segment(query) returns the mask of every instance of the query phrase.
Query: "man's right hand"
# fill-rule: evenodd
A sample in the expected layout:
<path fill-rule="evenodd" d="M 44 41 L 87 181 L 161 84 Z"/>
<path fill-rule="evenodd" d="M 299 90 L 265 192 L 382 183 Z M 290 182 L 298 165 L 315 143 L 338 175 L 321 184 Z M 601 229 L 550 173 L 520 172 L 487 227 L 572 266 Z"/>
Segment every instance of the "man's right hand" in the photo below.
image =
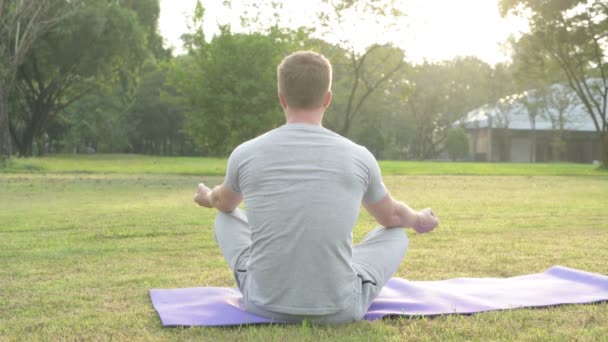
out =
<path fill-rule="evenodd" d="M 418 233 L 426 233 L 432 231 L 435 227 L 439 225 L 440 221 L 430 208 L 426 208 L 418 212 L 417 215 L 416 221 L 412 228 Z"/>
<path fill-rule="evenodd" d="M 200 206 L 206 207 L 208 208 L 212 208 L 210 201 L 210 195 L 212 190 L 204 184 L 200 183 L 197 188 L 196 192 L 193 199 Z"/>

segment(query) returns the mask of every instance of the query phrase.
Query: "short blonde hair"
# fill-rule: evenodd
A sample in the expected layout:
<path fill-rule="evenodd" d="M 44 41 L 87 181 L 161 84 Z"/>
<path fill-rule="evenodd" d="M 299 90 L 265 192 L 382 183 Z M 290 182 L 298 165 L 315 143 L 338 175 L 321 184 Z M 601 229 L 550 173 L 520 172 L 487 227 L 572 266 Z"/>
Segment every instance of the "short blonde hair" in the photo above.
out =
<path fill-rule="evenodd" d="M 332 66 L 328 59 L 322 55 L 311 51 L 298 51 L 284 58 L 277 68 L 278 87 L 278 91 L 288 105 L 293 108 L 304 109 L 315 109 L 323 106 L 327 94 L 330 90 L 332 81 Z"/>

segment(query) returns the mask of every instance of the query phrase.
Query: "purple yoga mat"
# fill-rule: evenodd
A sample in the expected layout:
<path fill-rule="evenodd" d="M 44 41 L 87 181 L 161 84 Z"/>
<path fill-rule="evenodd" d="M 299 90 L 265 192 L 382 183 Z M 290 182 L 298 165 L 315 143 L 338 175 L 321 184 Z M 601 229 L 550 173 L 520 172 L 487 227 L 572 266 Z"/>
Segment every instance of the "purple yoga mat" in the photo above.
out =
<path fill-rule="evenodd" d="M 387 316 L 429 316 L 445 314 L 465 314 L 525 307 L 542 307 L 563 304 L 578 304 L 608 301 L 608 276 L 578 270 L 560 266 L 555 266 L 542 273 L 506 278 L 458 278 L 439 281 L 410 281 L 393 277 L 382 290 L 379 296 L 375 299 L 364 318 L 371 321 Z M 157 311 L 164 326 L 223 326 L 277 322 L 266 318 L 247 313 L 241 303 L 241 294 L 238 289 L 217 287 L 197 287 L 177 289 L 151 289 L 150 294 L 153 306 Z"/>

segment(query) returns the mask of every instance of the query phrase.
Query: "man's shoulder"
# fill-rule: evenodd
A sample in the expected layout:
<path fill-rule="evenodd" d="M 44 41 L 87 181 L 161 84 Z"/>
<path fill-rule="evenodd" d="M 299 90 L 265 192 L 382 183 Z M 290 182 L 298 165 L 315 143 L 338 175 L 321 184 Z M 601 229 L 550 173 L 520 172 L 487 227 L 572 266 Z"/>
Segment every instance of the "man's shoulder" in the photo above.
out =
<path fill-rule="evenodd" d="M 360 145 L 348 138 L 338 133 L 324 127 L 321 127 L 321 131 L 336 142 L 337 143 L 341 144 L 354 150 L 361 151 L 361 152 L 367 150 L 364 146 Z"/>
<path fill-rule="evenodd" d="M 336 146 L 340 150 L 347 155 L 355 156 L 359 159 L 363 159 L 368 162 L 375 159 L 372 153 L 364 146 L 360 145 L 346 137 L 339 134 L 324 127 L 315 127 L 308 125 L 284 125 L 269 131 L 257 137 L 244 142 L 237 146 L 230 156 L 247 155 L 251 155 L 257 152 L 262 152 L 278 143 L 282 143 L 286 141 L 296 144 L 309 144 L 315 141 L 331 140 L 330 144 Z M 313 139 L 311 140 L 298 139 L 304 137 Z"/>
<path fill-rule="evenodd" d="M 231 154 L 231 158 L 235 157 L 242 154 L 249 154 L 257 150 L 264 144 L 268 144 L 268 138 L 272 136 L 280 127 L 269 131 L 263 134 L 252 139 L 246 141 L 240 144 L 233 150 Z"/>
<path fill-rule="evenodd" d="M 238 149 L 247 149 L 251 148 L 256 145 L 264 143 L 275 134 L 281 128 L 279 127 L 266 132 L 256 137 L 246 141 L 237 146 L 235 150 Z"/>
<path fill-rule="evenodd" d="M 355 153 L 362 157 L 367 158 L 371 157 L 375 159 L 372 154 L 366 147 L 355 142 L 348 138 L 338 134 L 338 133 L 333 132 L 329 131 L 335 135 L 337 140 L 341 142 L 344 146 L 350 149 Z"/>

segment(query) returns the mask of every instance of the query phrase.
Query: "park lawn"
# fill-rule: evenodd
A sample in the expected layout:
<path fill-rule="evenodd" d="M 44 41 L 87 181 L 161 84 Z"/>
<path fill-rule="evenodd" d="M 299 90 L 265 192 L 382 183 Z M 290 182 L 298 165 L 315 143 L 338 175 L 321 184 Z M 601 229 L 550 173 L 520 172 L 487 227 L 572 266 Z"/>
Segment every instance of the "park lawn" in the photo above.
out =
<path fill-rule="evenodd" d="M 218 158 L 186 157 L 164 157 L 127 154 L 118 155 L 114 154 L 69 155 L 65 154 L 33 158 L 16 158 L 11 160 L 8 166 L 0 167 L 0 172 L 78 173 L 162 174 L 197 175 L 211 175 L 220 176 L 225 174 L 226 159 Z M 538 176 L 549 175 L 594 176 L 601 175 L 608 176 L 608 170 L 600 170 L 597 166 L 589 164 L 559 163 L 484 163 L 462 162 L 429 162 L 407 161 L 379 161 L 384 175 L 514 175 L 527 176 L 534 175 Z"/>
<path fill-rule="evenodd" d="M 130 154 L 99 154 L 79 155 L 62 154 L 42 157 L 24 158 L 12 158 L 7 166 L 0 168 L 0 172 L 18 172 L 67 173 L 110 173 L 133 174 L 168 174 L 191 175 L 225 175 L 226 159 L 193 157 L 164 157 Z"/>
<path fill-rule="evenodd" d="M 222 177 L 132 173 L 23 173 L 12 171 L 0 175 L 0 340 L 286 340 L 605 340 L 608 336 L 608 304 L 564 306 L 532 310 L 525 309 L 464 316 L 395 319 L 330 327 L 310 325 L 279 325 L 225 328 L 162 328 L 148 297 L 148 289 L 200 286 L 234 286 L 234 282 L 214 240 L 212 231 L 213 211 L 196 207 L 191 201 L 196 184 L 202 180 L 210 184 L 218 184 Z M 410 249 L 396 276 L 417 280 L 434 280 L 458 277 L 506 277 L 543 271 L 553 265 L 562 265 L 608 275 L 608 209 L 608 177 L 588 175 L 574 176 L 507 176 L 433 175 L 385 176 L 385 182 L 394 195 L 417 208 L 432 206 L 443 222 L 435 233 L 423 235 L 410 234 Z M 371 218 L 363 211 L 354 234 L 357 242 L 374 226 Z M 107 164 L 121 163 L 108 158 Z"/>

